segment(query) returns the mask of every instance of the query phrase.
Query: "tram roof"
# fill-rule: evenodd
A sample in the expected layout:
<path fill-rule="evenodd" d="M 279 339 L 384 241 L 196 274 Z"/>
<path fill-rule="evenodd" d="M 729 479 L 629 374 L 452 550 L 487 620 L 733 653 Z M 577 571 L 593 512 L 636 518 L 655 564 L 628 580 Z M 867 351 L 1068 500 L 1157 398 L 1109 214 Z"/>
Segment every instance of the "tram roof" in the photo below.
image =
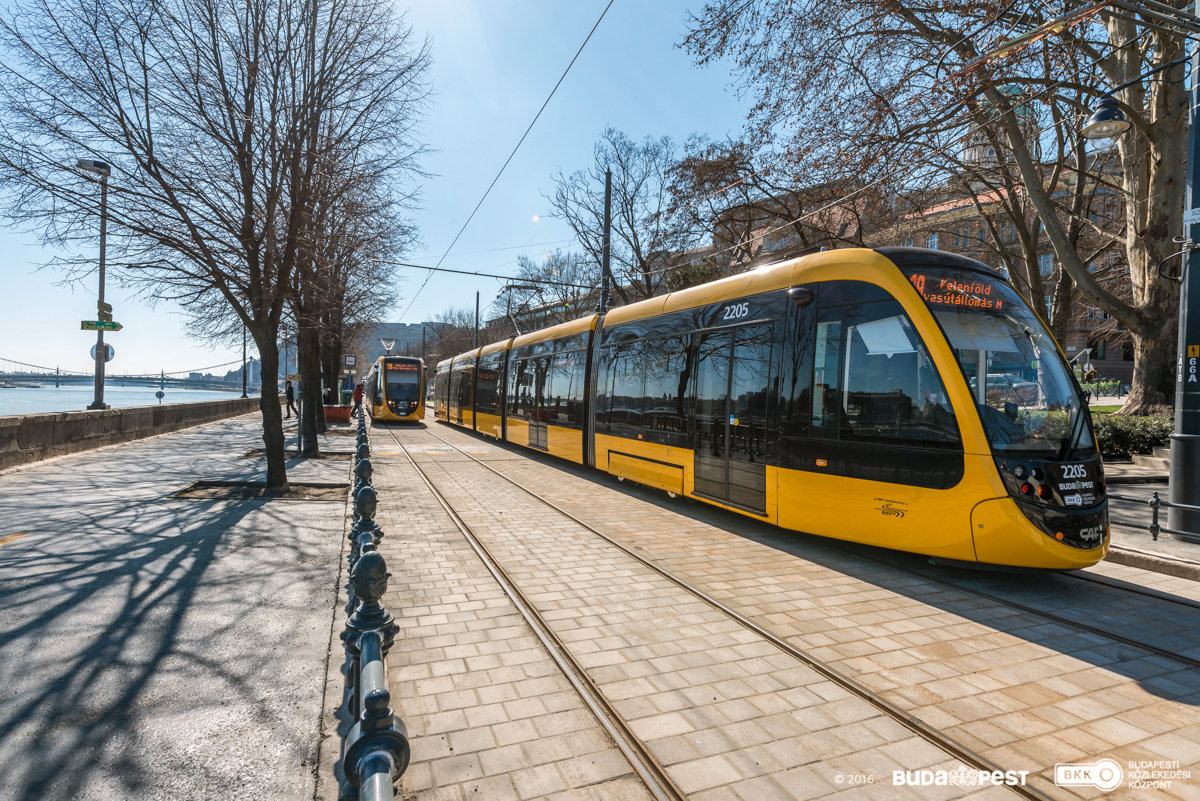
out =
<path fill-rule="evenodd" d="M 453 357 L 452 362 L 456 365 L 461 361 L 467 359 L 475 359 L 479 354 L 481 348 L 476 348 L 459 354 Z"/>
<path fill-rule="evenodd" d="M 604 327 L 640 320 L 665 313 L 684 310 L 789 287 L 802 282 L 826 277 L 823 273 L 829 273 L 828 278 L 836 277 L 828 269 L 849 262 L 859 264 L 873 261 L 881 265 L 889 263 L 872 250 L 861 248 L 846 248 L 826 251 L 763 265 L 746 272 L 611 310 L 604 318 Z"/>
<path fill-rule="evenodd" d="M 598 318 L 598 314 L 591 314 L 584 317 L 528 333 L 513 339 L 509 345 L 513 349 L 541 342 L 590 331 L 594 329 Z"/>
<path fill-rule="evenodd" d="M 487 355 L 494 352 L 508 350 L 513 339 L 511 338 L 487 345 L 480 349 L 479 355 L 482 356 Z"/>

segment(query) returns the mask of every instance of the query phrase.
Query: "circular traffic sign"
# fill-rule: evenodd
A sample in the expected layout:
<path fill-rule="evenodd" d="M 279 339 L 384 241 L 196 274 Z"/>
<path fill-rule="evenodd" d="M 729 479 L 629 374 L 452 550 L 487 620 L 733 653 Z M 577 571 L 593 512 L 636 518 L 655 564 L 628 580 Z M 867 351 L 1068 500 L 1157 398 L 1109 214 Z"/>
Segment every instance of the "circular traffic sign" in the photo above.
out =
<path fill-rule="evenodd" d="M 111 344 L 105 343 L 105 361 L 107 362 L 112 361 L 115 355 L 115 350 Z M 90 351 L 90 355 L 93 361 L 96 359 L 96 345 L 92 344 Z"/>
<path fill-rule="evenodd" d="M 155 397 L 160 400 L 164 398 L 166 394 L 162 391 L 160 390 L 155 393 Z"/>

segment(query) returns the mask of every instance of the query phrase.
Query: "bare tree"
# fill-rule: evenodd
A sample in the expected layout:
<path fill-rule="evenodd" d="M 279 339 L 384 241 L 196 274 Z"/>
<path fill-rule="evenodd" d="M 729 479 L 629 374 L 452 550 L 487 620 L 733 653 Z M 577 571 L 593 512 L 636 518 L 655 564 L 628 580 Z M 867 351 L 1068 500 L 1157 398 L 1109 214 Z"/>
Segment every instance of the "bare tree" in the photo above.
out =
<path fill-rule="evenodd" d="M 615 281 L 614 290 L 624 304 L 656 295 L 665 279 L 660 259 L 678 246 L 678 237 L 666 212 L 669 203 L 668 172 L 674 162 L 676 147 L 669 137 L 647 137 L 639 143 L 609 126 L 595 146 L 593 167 L 566 175 L 561 172 L 555 177 L 555 193 L 547 198 L 553 205 L 555 215 L 570 225 L 582 247 L 599 264 L 602 256 L 605 176 L 607 170 L 612 170 L 612 236 L 610 261 Z"/>
<path fill-rule="evenodd" d="M 888 209 L 880 203 L 885 194 L 877 188 L 872 192 L 862 192 L 862 182 L 850 177 L 813 182 L 812 177 L 794 169 L 788 154 L 741 138 L 714 142 L 706 136 L 692 135 L 685 144 L 683 157 L 670 168 L 670 214 L 677 230 L 687 232 L 687 244 L 695 246 L 711 236 L 713 246 L 719 253 L 719 263 L 747 263 L 761 254 L 763 229 L 769 229 L 773 238 L 788 240 L 791 252 L 801 253 L 839 245 L 862 246 L 864 234 L 880 226 Z M 851 202 L 835 202 L 853 195 Z"/>
<path fill-rule="evenodd" d="M 490 308 L 490 318 L 502 321 L 513 335 L 575 319 L 591 311 L 597 303 L 600 278 L 600 266 L 594 259 L 583 254 L 559 251 L 553 251 L 540 264 L 527 256 L 519 256 L 517 273 L 497 297 Z"/>
<path fill-rule="evenodd" d="M 1118 318 L 1135 337 L 1134 388 L 1123 412 L 1136 413 L 1161 405 L 1172 384 L 1179 287 L 1157 274 L 1157 263 L 1174 252 L 1173 237 L 1182 234 L 1183 171 L 1187 98 L 1180 85 L 1182 63 L 1145 78 L 1137 76 L 1181 58 L 1185 37 L 1108 10 L 1092 10 L 1093 14 L 997 61 L 980 58 L 1010 31 L 1034 28 L 1058 12 L 1031 0 L 924 6 L 854 0 L 834 5 L 807 0 L 714 0 L 695 18 L 685 46 L 702 64 L 721 57 L 733 60 L 741 84 L 758 99 L 749 122 L 758 133 L 786 132 L 789 152 L 805 169 L 826 170 L 835 165 L 852 174 L 908 169 L 914 152 L 931 146 L 946 151 L 980 125 L 993 125 L 1002 133 L 1031 205 L 1062 269 L 1087 300 Z M 1118 96 L 1135 129 L 1119 142 L 1120 168 L 1115 182 L 1125 200 L 1124 244 L 1133 287 L 1128 301 L 1089 271 L 1086 253 L 1079 253 L 1046 181 L 1039 155 L 1045 126 L 1026 126 L 1022 111 L 1029 106 L 1064 110 L 1054 123 L 1068 126 L 1075 137 L 1089 108 L 1107 89 L 1133 80 Z"/>
<path fill-rule="evenodd" d="M 227 325 L 226 308 L 250 331 L 262 360 L 262 404 L 269 487 L 286 489 L 281 412 L 275 376 L 279 368 L 278 335 L 311 207 L 321 147 L 337 149 L 370 128 L 372 157 L 401 163 L 414 150 L 406 135 L 425 95 L 426 47 L 416 46 L 402 21 L 383 0 L 311 0 L 303 4 L 262 0 L 230 5 L 219 0 L 150 0 L 146 1 L 33 0 L 0 18 L 0 39 L 10 57 L 0 68 L 0 163 L 8 215 L 17 224 L 37 230 L 48 244 L 67 246 L 93 237 L 98 193 L 71 167 L 81 155 L 112 164 L 109 204 L 112 266 L 125 280 L 142 285 L 153 296 L 177 301 L 216 331 Z M 91 265 L 67 259 L 59 262 L 69 270 L 85 272 Z"/>

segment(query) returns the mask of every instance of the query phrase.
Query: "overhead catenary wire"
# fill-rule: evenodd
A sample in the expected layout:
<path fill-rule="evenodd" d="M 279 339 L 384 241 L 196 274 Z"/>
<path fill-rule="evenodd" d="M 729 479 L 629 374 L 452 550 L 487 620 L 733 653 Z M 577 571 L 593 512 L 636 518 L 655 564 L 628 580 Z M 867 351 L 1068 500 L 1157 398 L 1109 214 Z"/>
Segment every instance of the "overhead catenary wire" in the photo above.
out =
<path fill-rule="evenodd" d="M 541 107 L 485 192 L 438 262 L 436 267 L 440 267 L 485 200 L 548 105 L 581 53 L 592 37 L 614 1 L 609 0 L 596 22 L 547 97 Z M 401 322 L 436 271 L 431 269 L 429 274 L 400 316 Z"/>
<path fill-rule="evenodd" d="M 471 271 L 467 271 L 438 267 L 432 267 L 402 262 L 379 259 L 374 259 L 374 261 L 398 266 L 464 275 L 492 278 L 507 281 L 516 280 L 525 283 L 537 283 L 570 288 L 592 288 L 585 284 L 577 284 L 537 278 L 529 278 L 517 276 L 507 276 Z"/>

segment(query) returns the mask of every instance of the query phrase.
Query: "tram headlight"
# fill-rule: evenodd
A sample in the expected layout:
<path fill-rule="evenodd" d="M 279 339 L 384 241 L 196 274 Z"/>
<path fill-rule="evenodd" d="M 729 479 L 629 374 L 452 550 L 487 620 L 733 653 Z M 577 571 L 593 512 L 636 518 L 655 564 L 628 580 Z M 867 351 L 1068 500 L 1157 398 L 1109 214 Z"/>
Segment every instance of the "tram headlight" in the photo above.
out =
<path fill-rule="evenodd" d="M 1037 492 L 1038 497 L 1044 500 L 1049 500 L 1052 496 L 1051 488 L 1047 484 L 1038 485 Z"/>
<path fill-rule="evenodd" d="M 1018 479 L 1024 479 L 1028 473 L 1027 468 L 1023 465 L 1016 465 L 1013 469 L 1014 476 Z"/>
<path fill-rule="evenodd" d="M 1028 483 L 1023 483 L 1020 488 L 1021 493 L 1024 495 L 1031 495 L 1033 492 L 1033 487 Z"/>

